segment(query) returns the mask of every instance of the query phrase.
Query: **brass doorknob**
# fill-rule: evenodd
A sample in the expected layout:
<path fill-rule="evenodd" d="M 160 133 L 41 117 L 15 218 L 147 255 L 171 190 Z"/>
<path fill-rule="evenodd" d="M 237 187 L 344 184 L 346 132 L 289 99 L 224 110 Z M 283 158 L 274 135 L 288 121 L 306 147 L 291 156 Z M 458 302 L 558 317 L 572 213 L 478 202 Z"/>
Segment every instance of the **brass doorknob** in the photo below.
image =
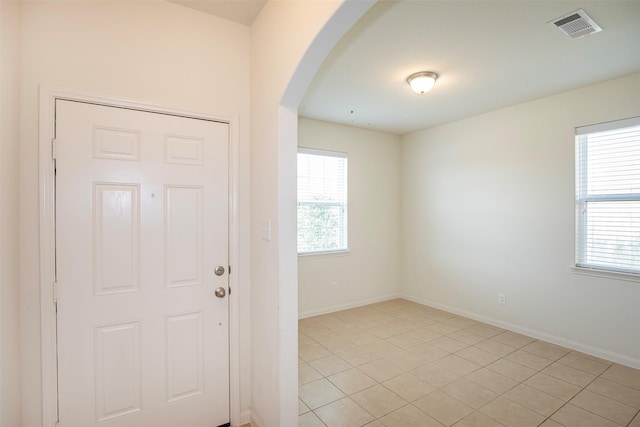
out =
<path fill-rule="evenodd" d="M 217 287 L 214 292 L 216 297 L 220 298 L 224 298 L 226 296 L 226 292 L 225 288 L 221 287 Z"/>

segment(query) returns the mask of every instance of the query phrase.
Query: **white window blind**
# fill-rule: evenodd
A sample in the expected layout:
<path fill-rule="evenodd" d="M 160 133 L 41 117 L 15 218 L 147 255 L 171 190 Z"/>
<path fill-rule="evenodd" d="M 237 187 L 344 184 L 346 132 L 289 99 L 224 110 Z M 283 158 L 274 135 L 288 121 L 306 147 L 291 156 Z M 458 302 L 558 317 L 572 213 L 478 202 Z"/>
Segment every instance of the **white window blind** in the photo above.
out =
<path fill-rule="evenodd" d="M 640 117 L 585 127 L 576 129 L 576 266 L 580 267 L 640 274 Z"/>
<path fill-rule="evenodd" d="M 297 160 L 297 192 L 298 196 L 297 211 L 297 222 L 298 228 L 297 237 L 298 253 L 317 253 L 347 250 L 347 158 L 346 153 L 299 148 Z"/>

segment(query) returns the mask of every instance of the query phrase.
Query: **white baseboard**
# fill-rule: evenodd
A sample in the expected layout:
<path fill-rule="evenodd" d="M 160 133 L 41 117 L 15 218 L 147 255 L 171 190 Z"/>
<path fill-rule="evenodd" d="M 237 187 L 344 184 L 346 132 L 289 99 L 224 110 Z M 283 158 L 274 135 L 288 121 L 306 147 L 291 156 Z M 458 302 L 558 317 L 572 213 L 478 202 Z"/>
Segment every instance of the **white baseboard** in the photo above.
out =
<path fill-rule="evenodd" d="M 337 305 L 320 309 L 317 309 L 299 313 L 299 319 L 303 319 L 306 318 L 320 315 L 327 314 L 339 311 L 371 304 L 390 300 L 398 298 L 405 298 L 399 294 L 391 294 L 385 296 L 373 298 L 368 299 L 350 303 Z"/>
<path fill-rule="evenodd" d="M 250 419 L 251 427 L 264 427 L 263 423 L 262 423 L 257 415 L 252 411 L 251 411 L 250 415 Z"/>
<path fill-rule="evenodd" d="M 240 426 L 247 424 L 251 422 L 251 410 L 249 409 L 244 409 L 246 410 L 242 410 L 240 414 Z"/>
<path fill-rule="evenodd" d="M 630 357 L 604 349 L 588 345 L 558 336 L 527 328 L 519 325 L 506 322 L 443 304 L 424 298 L 420 298 L 405 294 L 401 294 L 399 297 L 427 306 L 443 310 L 505 329 L 554 344 L 614 362 L 640 370 L 640 359 Z"/>

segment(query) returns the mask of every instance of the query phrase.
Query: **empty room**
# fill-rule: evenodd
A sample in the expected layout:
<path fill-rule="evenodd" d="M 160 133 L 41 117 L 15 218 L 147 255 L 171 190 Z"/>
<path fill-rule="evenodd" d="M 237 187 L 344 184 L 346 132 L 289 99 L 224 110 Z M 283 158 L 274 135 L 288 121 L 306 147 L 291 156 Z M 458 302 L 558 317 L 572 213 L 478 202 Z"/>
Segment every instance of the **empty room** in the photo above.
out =
<path fill-rule="evenodd" d="M 638 252 L 638 131 L 640 112 L 640 5 L 639 1 L 225 0 L 0 0 L 0 427 L 94 427 L 495 426 L 638 426 L 640 422 L 640 264 Z"/>
<path fill-rule="evenodd" d="M 309 86 L 300 106 L 298 149 L 299 408 L 300 426 L 640 426 L 640 309 L 638 209 L 640 157 L 640 55 L 634 45 L 638 37 L 638 5 L 630 2 L 385 2 L 376 4 L 334 47 Z M 414 73 L 426 78 L 428 88 L 414 92 L 408 81 Z"/>

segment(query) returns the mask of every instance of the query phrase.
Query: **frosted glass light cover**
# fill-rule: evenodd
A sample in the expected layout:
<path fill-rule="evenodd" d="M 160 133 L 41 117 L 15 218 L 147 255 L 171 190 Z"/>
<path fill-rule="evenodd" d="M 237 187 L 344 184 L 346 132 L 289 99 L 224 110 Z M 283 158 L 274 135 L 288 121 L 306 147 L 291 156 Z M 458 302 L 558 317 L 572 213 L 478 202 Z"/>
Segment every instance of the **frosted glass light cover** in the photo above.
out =
<path fill-rule="evenodd" d="M 421 94 L 429 92 L 433 87 L 438 76 L 436 73 L 430 72 L 419 72 L 413 74 L 409 76 L 407 80 L 411 87 L 414 92 Z"/>

